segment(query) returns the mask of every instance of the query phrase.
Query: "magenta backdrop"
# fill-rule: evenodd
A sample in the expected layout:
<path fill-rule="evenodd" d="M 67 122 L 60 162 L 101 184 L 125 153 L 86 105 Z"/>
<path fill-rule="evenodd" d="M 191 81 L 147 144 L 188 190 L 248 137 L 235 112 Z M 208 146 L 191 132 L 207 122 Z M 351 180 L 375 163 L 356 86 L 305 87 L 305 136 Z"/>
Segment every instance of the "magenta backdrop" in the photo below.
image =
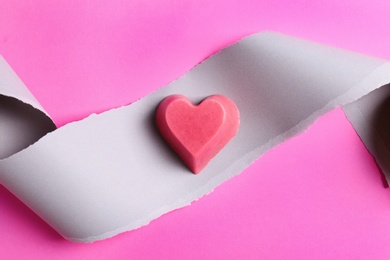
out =
<path fill-rule="evenodd" d="M 66 241 L 4 188 L 0 186 L 0 259 L 126 259 L 313 259 L 390 259 L 390 191 L 384 187 L 380 171 L 339 108 L 318 120 L 309 130 L 268 153 L 240 175 L 220 186 L 211 194 L 187 207 L 167 214 L 143 228 L 92 244 L 76 244 Z M 167 84 L 213 53 L 247 35 L 264 30 L 272 30 L 384 58 L 390 59 L 390 0 L 293 0 L 177 1 L 110 0 L 66 1 L 26 1 L 0 0 L 0 52 L 30 89 L 59 126 L 85 117 L 93 113 L 128 104 Z"/>

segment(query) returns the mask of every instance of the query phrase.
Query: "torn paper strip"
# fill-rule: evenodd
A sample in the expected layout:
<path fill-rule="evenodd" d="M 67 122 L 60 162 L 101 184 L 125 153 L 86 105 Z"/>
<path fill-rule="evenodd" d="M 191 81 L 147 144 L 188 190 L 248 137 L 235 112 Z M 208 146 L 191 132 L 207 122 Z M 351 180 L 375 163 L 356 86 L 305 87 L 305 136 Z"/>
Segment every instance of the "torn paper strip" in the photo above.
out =
<path fill-rule="evenodd" d="M 179 79 L 132 104 L 97 115 L 93 115 L 81 121 L 69 124 L 48 134 L 26 149 L 0 161 L 0 182 L 65 237 L 73 241 L 90 242 L 110 237 L 122 232 L 140 227 L 165 213 L 187 205 L 203 196 L 225 181 L 238 174 L 267 151 L 304 130 L 320 116 L 339 106 L 351 103 L 390 82 L 390 62 L 270 32 L 264 32 L 246 38 L 212 56 Z M 210 163 L 199 175 L 192 174 L 164 142 L 156 129 L 154 121 L 155 110 L 161 99 L 172 94 L 182 94 L 197 102 L 212 94 L 222 94 L 232 99 L 240 110 L 241 124 L 238 134 Z M 349 110 L 351 118 L 356 112 Z"/>

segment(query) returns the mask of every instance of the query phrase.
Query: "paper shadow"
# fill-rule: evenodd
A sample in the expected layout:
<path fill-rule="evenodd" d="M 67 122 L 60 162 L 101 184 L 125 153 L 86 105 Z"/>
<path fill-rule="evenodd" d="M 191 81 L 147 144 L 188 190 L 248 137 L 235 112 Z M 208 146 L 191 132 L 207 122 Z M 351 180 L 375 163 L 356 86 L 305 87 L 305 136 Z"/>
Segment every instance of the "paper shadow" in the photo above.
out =
<path fill-rule="evenodd" d="M 382 175 L 384 179 L 384 183 L 386 183 L 386 187 L 389 187 L 385 179 L 387 179 L 383 172 L 390 172 L 390 95 L 388 95 L 379 105 L 376 110 L 373 119 L 372 131 L 370 134 L 370 138 L 373 144 L 374 153 L 376 154 L 376 159 L 380 163 L 382 170 Z M 390 87 L 389 85 L 384 87 Z"/>
<path fill-rule="evenodd" d="M 14 98 L 4 96 L 0 94 L 0 159 L 6 158 L 17 152 L 19 152 L 35 142 L 48 133 L 56 129 L 56 127 L 52 121 L 42 112 L 34 108 L 30 105 L 24 103 Z"/>

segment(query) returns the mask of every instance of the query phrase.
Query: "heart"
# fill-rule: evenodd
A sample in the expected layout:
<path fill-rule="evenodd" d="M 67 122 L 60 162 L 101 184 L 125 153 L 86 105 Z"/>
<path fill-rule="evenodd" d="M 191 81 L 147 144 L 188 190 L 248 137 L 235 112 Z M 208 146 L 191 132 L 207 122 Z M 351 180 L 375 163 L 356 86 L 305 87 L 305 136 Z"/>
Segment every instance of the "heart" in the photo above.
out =
<path fill-rule="evenodd" d="M 221 95 L 213 95 L 206 98 L 198 105 L 194 105 L 187 97 L 180 95 L 171 95 L 162 100 L 157 109 L 156 114 L 156 119 L 158 128 L 161 134 L 166 141 L 181 158 L 191 171 L 196 174 L 200 172 L 220 151 L 237 133 L 240 123 L 239 110 L 233 101 L 226 97 Z"/>

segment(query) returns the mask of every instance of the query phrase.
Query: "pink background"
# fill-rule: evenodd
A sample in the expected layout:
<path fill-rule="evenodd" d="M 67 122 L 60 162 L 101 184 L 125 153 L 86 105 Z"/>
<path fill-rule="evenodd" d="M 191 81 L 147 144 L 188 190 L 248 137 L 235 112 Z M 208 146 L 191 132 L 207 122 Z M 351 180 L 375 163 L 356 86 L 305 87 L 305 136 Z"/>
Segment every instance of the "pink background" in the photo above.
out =
<path fill-rule="evenodd" d="M 385 188 L 378 168 L 339 108 L 321 118 L 306 132 L 269 152 L 240 175 L 220 186 L 211 194 L 187 207 L 167 214 L 143 228 L 92 244 L 77 244 L 66 241 L 4 188 L 0 186 L 0 259 L 23 259 L 27 258 L 55 259 L 122 259 L 126 256 L 132 259 L 233 259 L 390 259 L 390 191 Z M 213 53 L 246 35 L 263 30 L 273 30 L 364 53 L 390 59 L 390 0 L 324 0 L 320 1 L 290 0 L 180 1 L 123 1 L 106 0 L 72 1 L 26 1 L 0 0 L 0 52 L 30 89 L 59 126 L 85 117 L 89 114 L 128 104 L 167 84 Z"/>

